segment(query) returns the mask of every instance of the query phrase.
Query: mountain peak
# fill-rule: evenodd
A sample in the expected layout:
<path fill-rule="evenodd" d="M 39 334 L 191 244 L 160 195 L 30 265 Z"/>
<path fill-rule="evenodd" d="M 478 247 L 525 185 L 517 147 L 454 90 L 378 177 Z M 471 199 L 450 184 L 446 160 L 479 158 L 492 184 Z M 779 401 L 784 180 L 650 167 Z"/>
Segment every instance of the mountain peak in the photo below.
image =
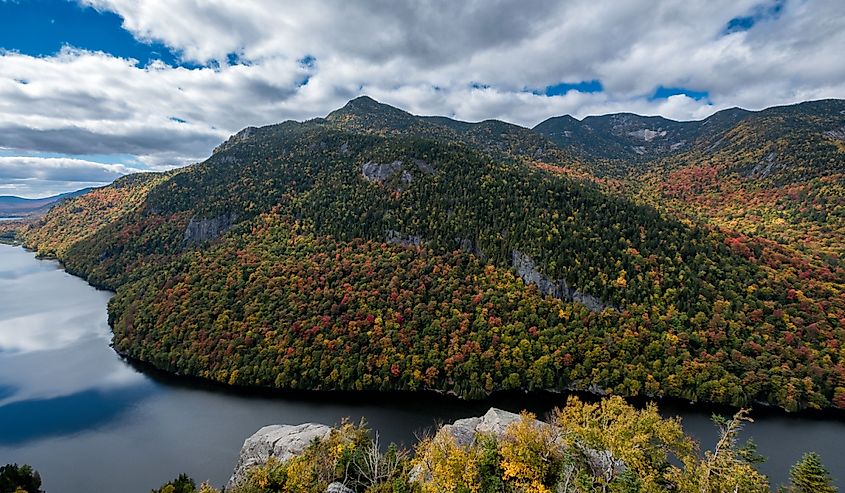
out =
<path fill-rule="evenodd" d="M 362 95 L 348 101 L 347 105 L 362 106 L 368 105 L 372 106 L 376 106 L 384 104 L 379 102 L 373 98 L 367 95 Z"/>
<path fill-rule="evenodd" d="M 350 123 L 373 128 L 378 128 L 386 126 L 392 127 L 397 129 L 404 128 L 414 123 L 416 119 L 413 115 L 401 109 L 379 102 L 369 96 L 363 95 L 351 100 L 343 107 L 330 113 L 325 119 L 341 124 Z"/>
<path fill-rule="evenodd" d="M 350 100 L 341 108 L 330 113 L 326 119 L 334 119 L 340 116 L 349 115 L 353 115 L 360 116 L 378 114 L 398 114 L 410 116 L 410 114 L 398 108 L 380 102 L 366 95 L 362 95 Z"/>

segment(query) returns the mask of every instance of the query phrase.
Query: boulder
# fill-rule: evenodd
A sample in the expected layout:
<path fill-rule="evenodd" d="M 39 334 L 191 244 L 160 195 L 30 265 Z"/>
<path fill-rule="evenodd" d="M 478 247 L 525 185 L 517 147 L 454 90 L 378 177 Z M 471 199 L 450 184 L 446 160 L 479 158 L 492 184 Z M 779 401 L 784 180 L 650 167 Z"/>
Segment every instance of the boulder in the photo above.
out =
<path fill-rule="evenodd" d="M 281 461 L 286 461 L 305 450 L 315 440 L 327 438 L 333 428 L 326 425 L 315 423 L 306 423 L 299 425 L 272 425 L 263 427 L 247 439 L 242 446 L 238 463 L 227 485 L 228 490 L 245 478 L 248 470 L 254 466 L 266 463 L 270 457 L 274 457 Z M 343 490 L 335 490 L 339 493 Z"/>
<path fill-rule="evenodd" d="M 521 415 L 496 408 L 491 408 L 482 416 L 459 419 L 452 423 L 444 425 L 437 431 L 437 435 L 446 434 L 451 435 L 457 445 L 464 447 L 470 446 L 479 434 L 486 435 L 494 435 L 497 439 L 501 439 L 510 424 L 521 419 Z M 410 472 L 411 481 L 426 482 L 428 479 L 418 464 Z M 549 427 L 549 424 L 535 419 L 533 423 L 537 426 Z"/>
<path fill-rule="evenodd" d="M 457 444 L 462 446 L 466 446 L 471 444 L 477 434 L 491 434 L 499 438 L 503 436 L 508 426 L 512 423 L 520 419 L 520 415 L 515 413 L 510 412 L 495 408 L 491 408 L 481 417 L 476 417 L 460 419 L 451 424 L 444 425 L 438 433 L 446 433 L 451 434 Z M 534 420 L 536 425 L 546 427 L 550 425 L 538 420 Z"/>
<path fill-rule="evenodd" d="M 326 487 L 325 493 L 356 493 L 352 489 L 339 482 L 332 482 Z"/>
<path fill-rule="evenodd" d="M 483 416 L 460 419 L 451 424 L 444 425 L 437 433 L 447 433 L 452 436 L 457 445 L 464 447 L 471 445 L 479 434 L 492 434 L 498 439 L 502 438 L 509 425 L 522 418 L 518 414 L 491 407 Z M 613 456 L 610 451 L 579 447 L 580 452 L 594 475 L 598 477 L 602 477 L 609 481 L 625 471 L 627 467 L 625 462 Z M 420 467 L 416 466 L 410 471 L 410 476 L 413 481 L 426 481 L 427 479 Z M 540 427 L 551 427 L 548 423 L 534 419 L 534 425 Z M 563 440 L 559 436 L 557 440 Z"/>

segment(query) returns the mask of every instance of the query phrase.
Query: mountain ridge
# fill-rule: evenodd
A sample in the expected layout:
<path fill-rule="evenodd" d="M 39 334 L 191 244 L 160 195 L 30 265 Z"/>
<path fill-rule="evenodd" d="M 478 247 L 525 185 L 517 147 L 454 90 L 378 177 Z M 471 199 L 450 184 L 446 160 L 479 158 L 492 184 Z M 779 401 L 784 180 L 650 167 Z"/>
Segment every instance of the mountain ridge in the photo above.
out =
<path fill-rule="evenodd" d="M 840 151 L 823 132 L 839 122 L 838 103 L 775 112 L 732 127 L 723 144 L 709 152 L 698 147 L 647 163 L 644 173 L 609 179 L 589 173 L 605 163 L 579 157 L 531 130 L 499 122 L 466 123 L 438 117 L 419 117 L 365 98 L 320 119 L 243 129 L 225 142 L 206 161 L 171 173 L 143 175 L 64 203 L 20 235 L 28 246 L 59 257 L 69 271 L 117 292 L 108 309 L 117 351 L 167 370 L 240 385 L 345 390 L 431 389 L 473 398 L 501 389 L 590 389 L 630 395 L 668 396 L 743 405 L 760 400 L 789 409 L 845 407 L 845 390 L 836 384 L 845 373 L 837 348 L 845 315 L 845 265 L 828 254 L 843 229 L 838 219 Z M 749 210 L 766 214 L 795 210 L 771 223 L 748 216 L 734 225 L 707 201 L 717 198 L 735 200 L 756 190 L 786 203 L 762 202 Z M 744 167 L 768 156 L 775 144 L 778 164 L 764 178 L 747 174 Z M 803 230 L 819 237 L 801 250 L 791 245 Z M 801 209 L 806 191 L 829 215 Z M 755 235 L 744 228 L 758 224 L 769 225 Z M 783 368 L 776 375 L 760 368 Z"/>
<path fill-rule="evenodd" d="M 46 209 L 59 201 L 75 197 L 89 192 L 93 189 L 91 187 L 40 198 L 27 198 L 8 195 L 0 196 L 0 216 L 8 216 L 19 217 L 46 212 Z"/>

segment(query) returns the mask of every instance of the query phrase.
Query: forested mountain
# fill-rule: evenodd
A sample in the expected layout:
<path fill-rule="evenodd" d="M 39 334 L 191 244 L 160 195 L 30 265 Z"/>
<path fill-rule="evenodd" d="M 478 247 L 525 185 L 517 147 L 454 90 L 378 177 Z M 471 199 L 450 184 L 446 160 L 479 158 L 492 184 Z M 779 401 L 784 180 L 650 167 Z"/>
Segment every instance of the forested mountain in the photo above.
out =
<path fill-rule="evenodd" d="M 132 176 L 56 207 L 19 237 L 42 253 L 58 256 L 70 271 L 118 292 L 109 306 L 117 350 L 165 369 L 243 385 L 331 389 L 434 389 L 474 398 L 500 389 L 588 389 L 635 395 L 662 395 L 743 405 L 760 400 L 790 409 L 845 407 L 843 267 L 839 239 L 842 233 L 843 101 L 822 101 L 756 113 L 728 110 L 701 122 L 681 123 L 622 114 L 595 118 L 587 129 L 563 118 L 542 124 L 547 135 L 503 122 L 466 123 L 439 117 L 418 117 L 362 96 L 324 118 L 243 130 L 218 147 L 208 160 L 173 173 Z M 722 213 L 718 204 L 731 199 L 740 211 L 754 190 L 763 210 L 790 216 L 781 223 Z M 627 158 L 630 139 L 654 143 L 635 159 Z M 583 141 L 574 146 L 561 145 L 560 133 L 569 131 Z"/>
<path fill-rule="evenodd" d="M 737 232 L 774 241 L 787 248 L 800 250 L 806 256 L 822 256 L 824 261 L 842 266 L 845 208 L 845 101 L 818 101 L 752 113 L 725 132 L 712 134 L 688 151 L 653 162 L 638 178 L 629 180 L 641 189 L 641 197 L 677 215 L 691 216 Z"/>
<path fill-rule="evenodd" d="M 663 158 L 676 158 L 680 162 L 688 162 L 691 156 L 705 156 L 728 151 L 736 153 L 760 151 L 782 140 L 795 146 L 784 154 L 784 158 L 795 157 L 802 161 L 806 159 L 805 153 L 818 153 L 836 141 L 842 143 L 845 138 L 845 103 L 841 100 L 824 100 L 772 108 L 757 112 L 734 108 L 721 111 L 701 121 L 675 121 L 657 116 L 647 117 L 626 113 L 587 117 L 580 121 L 568 115 L 548 119 L 533 127 L 535 131 L 547 137 L 557 145 L 593 161 L 593 172 L 598 175 L 623 176 L 628 173 L 638 174 Z M 756 172 L 770 174 L 773 170 L 766 161 Z M 805 141 L 802 149 L 798 143 Z"/>

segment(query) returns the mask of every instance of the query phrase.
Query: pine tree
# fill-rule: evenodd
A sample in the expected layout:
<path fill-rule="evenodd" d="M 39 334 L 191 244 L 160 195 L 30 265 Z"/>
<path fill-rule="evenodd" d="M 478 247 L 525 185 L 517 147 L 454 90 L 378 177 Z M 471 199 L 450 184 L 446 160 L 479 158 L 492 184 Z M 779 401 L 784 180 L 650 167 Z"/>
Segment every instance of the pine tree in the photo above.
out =
<path fill-rule="evenodd" d="M 832 483 L 831 477 L 828 471 L 822 463 L 819 455 L 813 451 L 804 455 L 800 461 L 793 466 L 790 472 L 790 486 L 788 490 L 791 493 L 834 493 L 838 490 Z"/>
<path fill-rule="evenodd" d="M 8 464 L 0 467 L 0 493 L 11 493 L 20 491 L 26 493 L 42 493 L 41 486 L 41 478 L 38 472 L 28 465 Z"/>

